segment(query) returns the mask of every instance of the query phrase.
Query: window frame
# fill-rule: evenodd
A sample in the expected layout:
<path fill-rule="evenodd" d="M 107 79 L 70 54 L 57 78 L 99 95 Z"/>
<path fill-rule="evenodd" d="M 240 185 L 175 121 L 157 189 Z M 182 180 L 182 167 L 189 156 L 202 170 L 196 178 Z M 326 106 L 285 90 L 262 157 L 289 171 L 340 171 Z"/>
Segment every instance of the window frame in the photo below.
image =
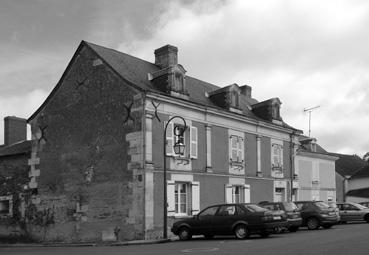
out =
<path fill-rule="evenodd" d="M 12 217 L 13 215 L 13 199 L 12 195 L 7 195 L 9 196 L 0 196 L 0 203 L 3 203 L 4 201 L 8 201 L 8 207 L 7 205 L 8 211 L 9 212 L 5 213 L 1 212 L 0 214 L 0 218 Z"/>

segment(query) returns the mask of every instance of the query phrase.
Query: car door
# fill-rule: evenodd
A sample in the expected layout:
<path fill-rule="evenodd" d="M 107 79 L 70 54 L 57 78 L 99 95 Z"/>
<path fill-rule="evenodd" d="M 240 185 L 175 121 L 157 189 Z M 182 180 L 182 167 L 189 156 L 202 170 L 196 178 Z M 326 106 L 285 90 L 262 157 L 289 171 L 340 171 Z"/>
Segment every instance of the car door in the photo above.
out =
<path fill-rule="evenodd" d="M 213 223 L 212 223 L 214 231 L 215 234 L 220 235 L 227 235 L 232 233 L 232 229 L 233 223 L 235 223 L 236 222 L 238 217 L 235 205 L 223 205 L 219 207 L 219 209 L 213 219 Z"/>
<path fill-rule="evenodd" d="M 350 204 L 346 203 L 344 204 L 343 205 L 343 210 L 342 215 L 344 216 L 343 219 L 341 218 L 342 221 L 350 221 L 355 220 L 356 216 L 356 212 L 355 210 L 356 208 Z"/>
<path fill-rule="evenodd" d="M 351 220 L 355 221 L 359 221 L 363 220 L 363 217 L 365 213 L 356 206 L 352 204 L 351 203 L 349 207 L 351 218 Z"/>
<path fill-rule="evenodd" d="M 203 235 L 212 234 L 214 230 L 213 225 L 214 217 L 219 208 L 219 206 L 212 206 L 205 209 L 198 214 L 195 218 L 192 224 L 192 233 L 195 234 L 201 234 Z"/>

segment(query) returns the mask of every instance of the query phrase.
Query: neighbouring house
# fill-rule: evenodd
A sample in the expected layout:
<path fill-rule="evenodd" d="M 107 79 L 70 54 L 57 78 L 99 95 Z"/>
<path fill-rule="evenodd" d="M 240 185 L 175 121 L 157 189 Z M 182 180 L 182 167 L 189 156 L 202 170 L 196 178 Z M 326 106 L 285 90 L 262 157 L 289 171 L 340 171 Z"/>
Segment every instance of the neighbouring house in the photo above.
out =
<path fill-rule="evenodd" d="M 317 142 L 317 138 L 311 138 L 304 136 L 299 137 L 300 146 L 295 157 L 295 169 L 296 177 L 299 181 L 299 188 L 296 192 L 295 197 L 296 200 L 321 200 L 327 202 L 336 202 L 336 192 L 335 161 L 339 158 L 334 156 L 333 156 L 322 148 Z"/>
<path fill-rule="evenodd" d="M 350 202 L 360 202 L 369 201 L 369 165 L 367 162 L 366 165 L 356 172 L 348 179 L 347 183 L 346 200 Z"/>
<path fill-rule="evenodd" d="M 336 174 L 336 179 L 337 201 L 340 202 L 344 202 L 348 201 L 347 197 L 347 192 L 357 189 L 369 187 L 369 183 L 364 183 L 366 182 L 361 179 L 365 180 L 366 177 L 363 178 L 362 174 L 366 175 L 364 169 L 362 173 L 359 172 L 367 166 L 367 162 L 362 159 L 356 155 L 352 155 L 332 153 L 330 154 L 339 158 L 336 162 L 335 166 Z M 357 172 L 359 174 L 354 177 L 354 176 Z"/>
<path fill-rule="evenodd" d="M 57 85 L 37 111 L 28 119 L 32 132 L 32 150 L 29 162 L 29 182 L 26 190 L 34 195 L 30 202 L 35 213 L 45 216 L 41 222 L 52 222 L 39 226 L 30 222 L 27 230 L 30 235 L 41 240 L 75 242 L 105 240 L 127 240 L 161 238 L 163 234 L 163 216 L 164 186 L 167 191 L 168 229 L 173 221 L 194 215 L 207 206 L 216 203 L 275 201 L 291 200 L 293 187 L 298 188 L 298 180 L 294 180 L 293 158 L 301 131 L 285 124 L 280 113 L 281 100 L 274 98 L 260 102 L 253 98 L 251 86 L 232 84 L 222 88 L 187 75 L 184 67 L 178 63 L 178 49 L 170 44 L 155 50 L 155 64 L 118 51 L 82 41 Z M 185 144 L 185 152 L 183 156 L 176 154 L 172 146 L 177 143 Z M 166 181 L 164 185 L 164 159 L 166 163 Z"/>
<path fill-rule="evenodd" d="M 18 224 L 14 228 L 13 219 L 20 219 L 24 217 L 24 198 L 22 195 L 24 192 L 24 186 L 29 182 L 28 174 L 29 170 L 28 163 L 31 153 L 31 141 L 27 141 L 27 124 L 26 119 L 19 118 L 12 116 L 4 117 L 4 145 L 0 145 L 0 242 L 4 236 L 5 238 L 10 234 L 15 235 L 14 231 L 20 232 Z"/>

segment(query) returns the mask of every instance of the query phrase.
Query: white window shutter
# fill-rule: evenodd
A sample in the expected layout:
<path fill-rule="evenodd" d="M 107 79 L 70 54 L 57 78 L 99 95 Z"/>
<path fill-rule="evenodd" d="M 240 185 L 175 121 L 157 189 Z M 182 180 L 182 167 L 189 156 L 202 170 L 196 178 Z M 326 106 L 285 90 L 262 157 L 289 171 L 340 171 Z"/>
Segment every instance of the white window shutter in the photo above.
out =
<path fill-rule="evenodd" d="M 280 155 L 280 166 L 283 167 L 283 145 L 280 145 L 280 151 L 279 149 Z"/>
<path fill-rule="evenodd" d="M 173 148 L 174 142 L 174 138 L 173 123 L 169 123 L 167 127 L 166 134 L 166 142 L 167 140 L 166 149 L 166 155 L 173 155 L 174 153 Z M 165 127 L 167 122 L 164 122 L 164 127 Z"/>
<path fill-rule="evenodd" d="M 225 187 L 225 203 L 230 203 L 234 202 L 232 200 L 232 185 L 226 184 Z"/>
<path fill-rule="evenodd" d="M 197 127 L 190 126 L 190 157 L 193 158 L 197 158 L 198 156 L 198 132 Z"/>
<path fill-rule="evenodd" d="M 246 203 L 250 203 L 250 185 L 244 185 L 244 202 Z"/>
<path fill-rule="evenodd" d="M 200 209 L 200 183 L 198 182 L 193 182 L 191 183 L 192 189 L 192 215 L 195 215 L 199 213 Z"/>
<path fill-rule="evenodd" d="M 174 216 L 175 214 L 175 182 L 173 181 L 167 181 L 167 215 L 170 216 Z"/>
<path fill-rule="evenodd" d="M 243 161 L 244 161 L 244 153 L 245 155 L 244 148 L 244 139 L 241 137 L 239 137 L 239 149 L 240 159 L 239 157 L 240 162 Z"/>

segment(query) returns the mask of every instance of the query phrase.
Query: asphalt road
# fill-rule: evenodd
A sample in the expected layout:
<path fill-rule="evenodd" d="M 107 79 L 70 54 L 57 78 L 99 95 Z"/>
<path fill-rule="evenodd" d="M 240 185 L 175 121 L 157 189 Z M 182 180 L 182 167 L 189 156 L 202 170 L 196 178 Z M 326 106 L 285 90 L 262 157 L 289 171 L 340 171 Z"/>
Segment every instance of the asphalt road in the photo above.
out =
<path fill-rule="evenodd" d="M 352 255 L 369 254 L 369 224 L 362 223 L 356 224 L 338 225 L 328 230 L 323 229 L 312 231 L 302 229 L 295 233 L 288 233 L 272 235 L 268 238 L 261 238 L 257 236 L 252 236 L 248 239 L 244 240 L 237 240 L 233 238 L 216 238 L 212 240 L 206 240 L 200 237 L 189 241 L 174 241 L 169 243 L 140 245 L 120 246 L 84 247 L 22 247 L 0 248 L 0 254 L 9 255 L 19 255 L 23 254 L 32 255 L 59 255 L 63 254 L 72 255 L 76 254 L 81 255 L 129 255 L 166 254 L 170 255 L 181 254 L 212 254 L 216 255 L 225 254 L 251 254 L 264 255 L 309 254 L 319 255 L 333 254 L 335 255 L 348 254 Z"/>

